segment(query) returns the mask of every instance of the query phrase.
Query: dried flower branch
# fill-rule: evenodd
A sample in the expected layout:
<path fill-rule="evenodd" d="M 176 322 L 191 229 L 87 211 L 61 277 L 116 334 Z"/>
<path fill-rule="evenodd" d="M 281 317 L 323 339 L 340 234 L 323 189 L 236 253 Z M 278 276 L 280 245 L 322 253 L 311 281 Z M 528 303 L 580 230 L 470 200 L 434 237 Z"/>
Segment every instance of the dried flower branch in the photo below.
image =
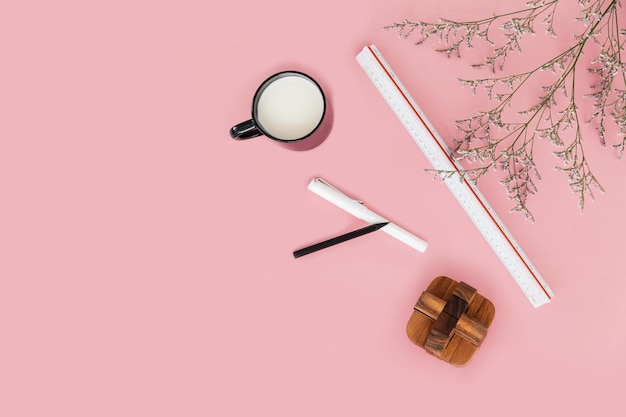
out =
<path fill-rule="evenodd" d="M 570 189 L 578 195 L 579 207 L 583 209 L 586 198 L 594 198 L 593 190 L 604 190 L 592 172 L 584 152 L 579 106 L 576 88 L 577 72 L 584 52 L 592 52 L 597 57 L 590 62 L 588 70 L 599 80 L 584 97 L 591 100 L 594 112 L 586 122 L 595 124 L 600 144 L 605 145 L 608 122 L 616 125 L 616 137 L 621 138 L 614 146 L 620 159 L 626 149 L 626 66 L 622 54 L 626 40 L 626 29 L 620 25 L 618 12 L 621 8 L 620 0 L 577 0 L 581 8 L 578 19 L 583 25 L 580 33 L 574 35 L 574 44 L 545 62 L 525 72 L 469 80 L 460 79 L 461 86 L 470 88 L 474 94 L 482 90 L 494 104 L 492 108 L 465 119 L 455 121 L 461 137 L 453 139 L 453 157 L 480 166 L 464 170 L 460 176 L 476 181 L 491 170 L 501 170 L 506 176 L 501 182 L 514 205 L 512 210 L 523 213 L 528 219 L 534 219 L 527 205 L 528 197 L 538 191 L 536 182 L 541 178 L 535 164 L 534 145 L 536 139 L 545 139 L 558 149 L 553 154 L 563 162 L 557 169 L 567 175 Z M 416 44 L 422 44 L 433 37 L 446 46 L 436 50 L 450 57 L 461 57 L 461 49 L 472 49 L 476 40 L 484 41 L 493 50 L 474 68 L 489 68 L 493 74 L 503 71 L 511 52 L 522 52 L 521 43 L 525 36 L 535 34 L 537 22 L 541 21 L 547 35 L 556 36 L 554 25 L 557 7 L 561 0 L 531 0 L 523 9 L 474 21 L 457 21 L 442 19 L 437 23 L 405 20 L 384 28 L 397 31 L 404 38 L 417 37 Z M 532 89 L 539 73 L 550 71 L 553 77 L 551 82 L 541 87 L 541 92 L 532 105 L 524 107 L 515 100 L 523 89 Z M 503 39 L 499 44 L 493 41 L 491 36 L 495 23 L 501 23 Z M 457 173 L 435 171 L 440 177 L 449 177 Z"/>

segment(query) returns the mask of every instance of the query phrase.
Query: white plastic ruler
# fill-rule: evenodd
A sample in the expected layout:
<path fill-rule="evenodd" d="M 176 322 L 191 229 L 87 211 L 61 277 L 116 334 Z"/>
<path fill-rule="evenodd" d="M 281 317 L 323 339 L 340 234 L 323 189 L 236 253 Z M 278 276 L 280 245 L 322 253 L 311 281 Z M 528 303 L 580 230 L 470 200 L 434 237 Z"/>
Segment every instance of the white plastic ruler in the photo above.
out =
<path fill-rule="evenodd" d="M 534 307 L 538 307 L 550 301 L 553 296 L 552 291 L 474 184 L 469 180 L 454 175 L 443 180 L 497 255 Z M 444 142 L 374 45 L 365 46 L 356 59 L 375 86 L 436 170 L 461 172 L 462 168 L 451 155 L 448 147 Z"/>

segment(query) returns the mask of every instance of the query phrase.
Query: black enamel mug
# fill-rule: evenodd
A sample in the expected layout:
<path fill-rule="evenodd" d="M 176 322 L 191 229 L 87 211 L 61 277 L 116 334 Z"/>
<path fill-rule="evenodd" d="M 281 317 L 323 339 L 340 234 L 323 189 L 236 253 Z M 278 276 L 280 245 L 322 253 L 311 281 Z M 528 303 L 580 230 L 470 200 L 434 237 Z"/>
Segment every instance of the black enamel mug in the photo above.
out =
<path fill-rule="evenodd" d="M 319 84 L 311 77 L 299 71 L 283 71 L 268 77 L 260 86 L 253 97 L 251 118 L 234 126 L 230 129 L 230 136 L 235 139 L 249 139 L 263 135 L 279 142 L 293 142 L 300 141 L 313 135 L 322 124 L 326 111 L 326 99 L 323 91 Z"/>

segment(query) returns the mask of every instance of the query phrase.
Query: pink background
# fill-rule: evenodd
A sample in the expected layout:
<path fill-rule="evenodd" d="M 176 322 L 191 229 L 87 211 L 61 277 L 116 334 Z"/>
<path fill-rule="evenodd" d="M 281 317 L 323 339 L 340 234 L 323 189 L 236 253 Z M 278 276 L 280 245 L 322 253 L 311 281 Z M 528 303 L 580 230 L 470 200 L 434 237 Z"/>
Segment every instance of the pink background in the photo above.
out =
<path fill-rule="evenodd" d="M 370 42 L 378 47 L 444 138 L 454 136 L 454 120 L 471 115 L 481 102 L 454 80 L 461 75 L 475 74 L 468 65 L 479 57 L 469 53 L 461 60 L 449 60 L 433 51 L 435 45 L 415 46 L 380 28 L 402 19 L 473 18 L 513 8 L 516 2 L 442 0 L 252 1 L 94 1 L 4 1 L 0 12 L 0 416 L 371 416 L 482 415 L 499 416 L 594 414 L 619 415 L 623 401 L 623 376 L 626 369 L 626 281 L 623 274 L 626 239 L 624 179 L 626 166 L 588 135 L 588 160 L 606 190 L 580 214 L 563 175 L 551 169 L 558 162 L 544 143 L 539 194 L 529 202 L 537 222 L 507 212 L 511 206 L 494 174 L 479 186 L 556 294 L 552 303 L 534 310 L 444 185 L 424 172 L 426 160 L 355 61 L 356 54 Z M 312 74 L 324 87 L 335 118 L 327 141 L 305 153 L 287 149 L 263 137 L 241 143 L 228 138 L 229 127 L 249 117 L 251 96 L 264 77 L 287 68 Z M 404 328 L 420 292 L 439 274 L 468 282 L 494 302 L 497 314 L 484 344 L 467 367 L 458 369 L 430 356 L 407 340 Z M 362 226 L 361 222 L 305 189 L 313 176 L 321 176 L 431 243 L 424 255 L 379 232 L 294 261 L 292 250 Z M 566 30 L 557 42 L 571 42 Z M 520 60 L 531 59 L 532 46 Z"/>

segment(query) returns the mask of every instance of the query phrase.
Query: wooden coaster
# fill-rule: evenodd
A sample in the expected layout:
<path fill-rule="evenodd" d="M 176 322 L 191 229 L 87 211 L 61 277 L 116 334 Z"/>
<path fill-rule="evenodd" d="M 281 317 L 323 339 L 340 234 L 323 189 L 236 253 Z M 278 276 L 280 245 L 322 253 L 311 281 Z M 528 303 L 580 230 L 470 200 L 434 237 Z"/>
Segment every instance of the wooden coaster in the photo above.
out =
<path fill-rule="evenodd" d="M 455 366 L 465 366 L 471 359 L 480 346 L 495 315 L 495 307 L 490 301 L 478 293 L 474 288 L 463 282 L 458 282 L 443 275 L 434 279 L 418 300 L 406 327 L 407 335 L 411 341 L 433 355 Z"/>

